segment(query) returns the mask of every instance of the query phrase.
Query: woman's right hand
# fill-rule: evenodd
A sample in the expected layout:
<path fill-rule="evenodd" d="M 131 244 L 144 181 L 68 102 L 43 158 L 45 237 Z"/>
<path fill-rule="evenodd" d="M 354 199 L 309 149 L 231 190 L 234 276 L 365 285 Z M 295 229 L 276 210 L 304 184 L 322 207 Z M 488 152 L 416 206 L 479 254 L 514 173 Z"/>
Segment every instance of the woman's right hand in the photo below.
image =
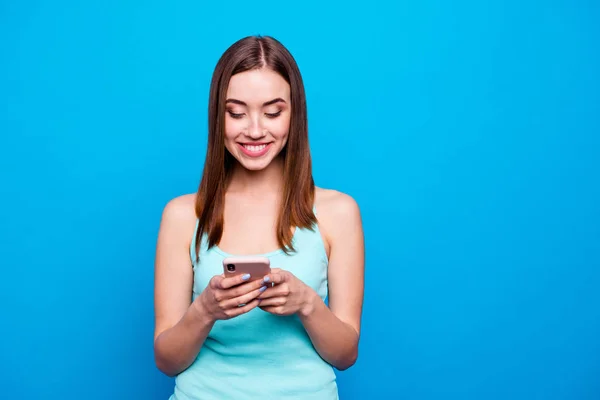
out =
<path fill-rule="evenodd" d="M 251 277 L 247 274 L 226 278 L 222 275 L 217 275 L 212 278 L 206 288 L 197 298 L 194 302 L 196 307 L 208 315 L 211 321 L 224 320 L 232 318 L 248 312 L 259 305 L 260 300 L 256 299 L 266 288 L 265 283 L 261 280 L 246 282 Z"/>

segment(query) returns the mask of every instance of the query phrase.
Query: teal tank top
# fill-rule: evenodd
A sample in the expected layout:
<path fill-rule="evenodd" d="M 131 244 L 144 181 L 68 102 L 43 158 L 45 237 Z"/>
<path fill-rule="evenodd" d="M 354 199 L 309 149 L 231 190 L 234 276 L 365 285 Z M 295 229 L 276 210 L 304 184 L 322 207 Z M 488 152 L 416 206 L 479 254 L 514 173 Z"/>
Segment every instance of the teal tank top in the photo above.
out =
<path fill-rule="evenodd" d="M 332 367 L 319 356 L 301 322 L 297 316 L 276 316 L 256 308 L 247 313 L 229 320 L 220 320 L 215 323 L 194 362 L 175 378 L 175 389 L 169 400 L 244 400 L 248 399 L 309 400 L 338 400 L 336 376 Z M 269 257 L 272 267 L 288 270 L 317 292 L 325 302 L 328 292 L 328 281 L 327 277 L 328 261 L 319 229 L 316 225 L 314 230 L 295 228 L 292 241 L 296 252 L 287 255 L 281 250 L 259 255 Z M 212 277 L 223 272 L 222 259 L 232 255 L 222 251 L 217 245 L 208 250 L 206 234 L 200 246 L 200 260 L 196 262 L 194 240 L 189 251 L 193 261 L 194 278 L 192 299 L 196 298 L 204 289 Z"/>

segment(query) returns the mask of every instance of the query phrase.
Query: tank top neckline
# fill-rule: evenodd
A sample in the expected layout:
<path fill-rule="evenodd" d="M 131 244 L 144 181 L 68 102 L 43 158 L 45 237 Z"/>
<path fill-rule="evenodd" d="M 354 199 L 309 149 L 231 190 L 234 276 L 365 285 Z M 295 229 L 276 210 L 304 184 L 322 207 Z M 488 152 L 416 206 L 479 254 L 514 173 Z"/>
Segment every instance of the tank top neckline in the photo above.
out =
<path fill-rule="evenodd" d="M 280 248 L 267 252 L 263 253 L 245 254 L 236 254 L 225 251 L 217 244 L 216 244 L 208 251 L 213 250 L 219 254 L 224 257 L 272 257 L 280 254 L 284 254 L 284 249 Z M 292 244 L 296 240 L 299 233 L 300 228 L 295 226 L 294 231 L 292 238 Z"/>
<path fill-rule="evenodd" d="M 225 251 L 216 244 L 207 251 L 214 251 L 220 255 L 224 257 L 273 257 L 281 254 L 285 254 L 284 249 L 280 248 L 267 252 L 263 253 L 247 254 L 235 254 Z M 292 236 L 292 243 L 296 242 L 298 238 L 301 228 L 296 226 L 294 229 L 294 232 Z M 316 205 L 313 205 L 313 212 L 316 217 L 317 213 Z M 197 218 L 196 228 L 197 230 L 199 220 Z M 318 224 L 316 224 L 317 228 L 318 233 Z"/>

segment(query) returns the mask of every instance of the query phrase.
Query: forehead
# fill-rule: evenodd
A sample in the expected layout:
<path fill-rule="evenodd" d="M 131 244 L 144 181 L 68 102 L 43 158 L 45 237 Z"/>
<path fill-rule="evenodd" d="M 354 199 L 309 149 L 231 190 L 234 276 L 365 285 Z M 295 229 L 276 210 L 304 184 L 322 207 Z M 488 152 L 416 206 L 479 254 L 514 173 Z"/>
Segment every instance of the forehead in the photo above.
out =
<path fill-rule="evenodd" d="M 253 103 L 260 104 L 278 97 L 280 97 L 289 102 L 290 94 L 290 88 L 285 79 L 271 69 L 262 68 L 239 73 L 231 77 L 227 93 L 227 98 L 232 98 L 243 101 L 249 104 Z"/>

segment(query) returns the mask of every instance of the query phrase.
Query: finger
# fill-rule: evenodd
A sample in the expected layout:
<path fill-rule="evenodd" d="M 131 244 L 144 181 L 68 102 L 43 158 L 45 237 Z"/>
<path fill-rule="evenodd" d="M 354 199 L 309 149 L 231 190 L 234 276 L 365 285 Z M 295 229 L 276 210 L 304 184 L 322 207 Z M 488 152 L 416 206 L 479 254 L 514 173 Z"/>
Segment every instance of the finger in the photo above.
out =
<path fill-rule="evenodd" d="M 284 282 L 285 280 L 285 275 L 282 270 L 278 272 L 272 272 L 264 277 L 264 282 L 268 282 L 273 284 L 276 285 Z"/>
<path fill-rule="evenodd" d="M 250 276 L 250 274 L 241 274 L 232 277 L 224 278 L 220 281 L 220 288 L 223 289 L 228 289 L 234 286 L 236 286 L 249 280 Z"/>
<path fill-rule="evenodd" d="M 283 306 L 264 306 L 266 307 L 259 306 L 262 310 L 271 314 L 280 316 L 286 314 Z"/>
<path fill-rule="evenodd" d="M 289 286 L 286 282 L 282 284 L 271 287 L 269 287 L 258 297 L 261 299 L 265 299 L 275 297 L 284 297 L 289 295 L 290 293 Z"/>
<path fill-rule="evenodd" d="M 220 307 L 225 310 L 230 308 L 239 307 L 250 302 L 257 297 L 265 290 L 266 290 L 266 286 L 261 286 L 261 287 L 250 292 L 237 297 L 232 298 L 221 302 Z"/>
<path fill-rule="evenodd" d="M 257 280 L 248 282 L 238 285 L 228 289 L 214 289 L 215 299 L 218 303 L 244 295 L 258 289 L 263 286 L 267 285 L 261 280 Z"/>
<path fill-rule="evenodd" d="M 260 299 L 260 308 L 275 306 L 281 306 L 285 305 L 287 301 L 287 297 L 284 297 L 280 296 L 278 297 L 273 297 L 265 299 Z"/>
<path fill-rule="evenodd" d="M 230 299 L 244 295 L 260 288 L 267 285 L 266 283 L 261 280 L 256 280 L 244 283 L 233 287 L 229 289 L 222 290 L 223 294 L 224 294 L 223 299 Z"/>
<path fill-rule="evenodd" d="M 259 305 L 259 301 L 258 299 L 254 299 L 249 303 L 241 307 L 236 307 L 226 310 L 225 313 L 229 318 L 232 318 L 248 312 L 255 308 Z"/>
<path fill-rule="evenodd" d="M 228 289 L 214 289 L 213 291 L 215 300 L 219 303 L 231 299 L 244 295 L 265 285 L 262 281 L 255 281 L 253 282 L 249 282 L 239 285 L 233 287 Z"/>

